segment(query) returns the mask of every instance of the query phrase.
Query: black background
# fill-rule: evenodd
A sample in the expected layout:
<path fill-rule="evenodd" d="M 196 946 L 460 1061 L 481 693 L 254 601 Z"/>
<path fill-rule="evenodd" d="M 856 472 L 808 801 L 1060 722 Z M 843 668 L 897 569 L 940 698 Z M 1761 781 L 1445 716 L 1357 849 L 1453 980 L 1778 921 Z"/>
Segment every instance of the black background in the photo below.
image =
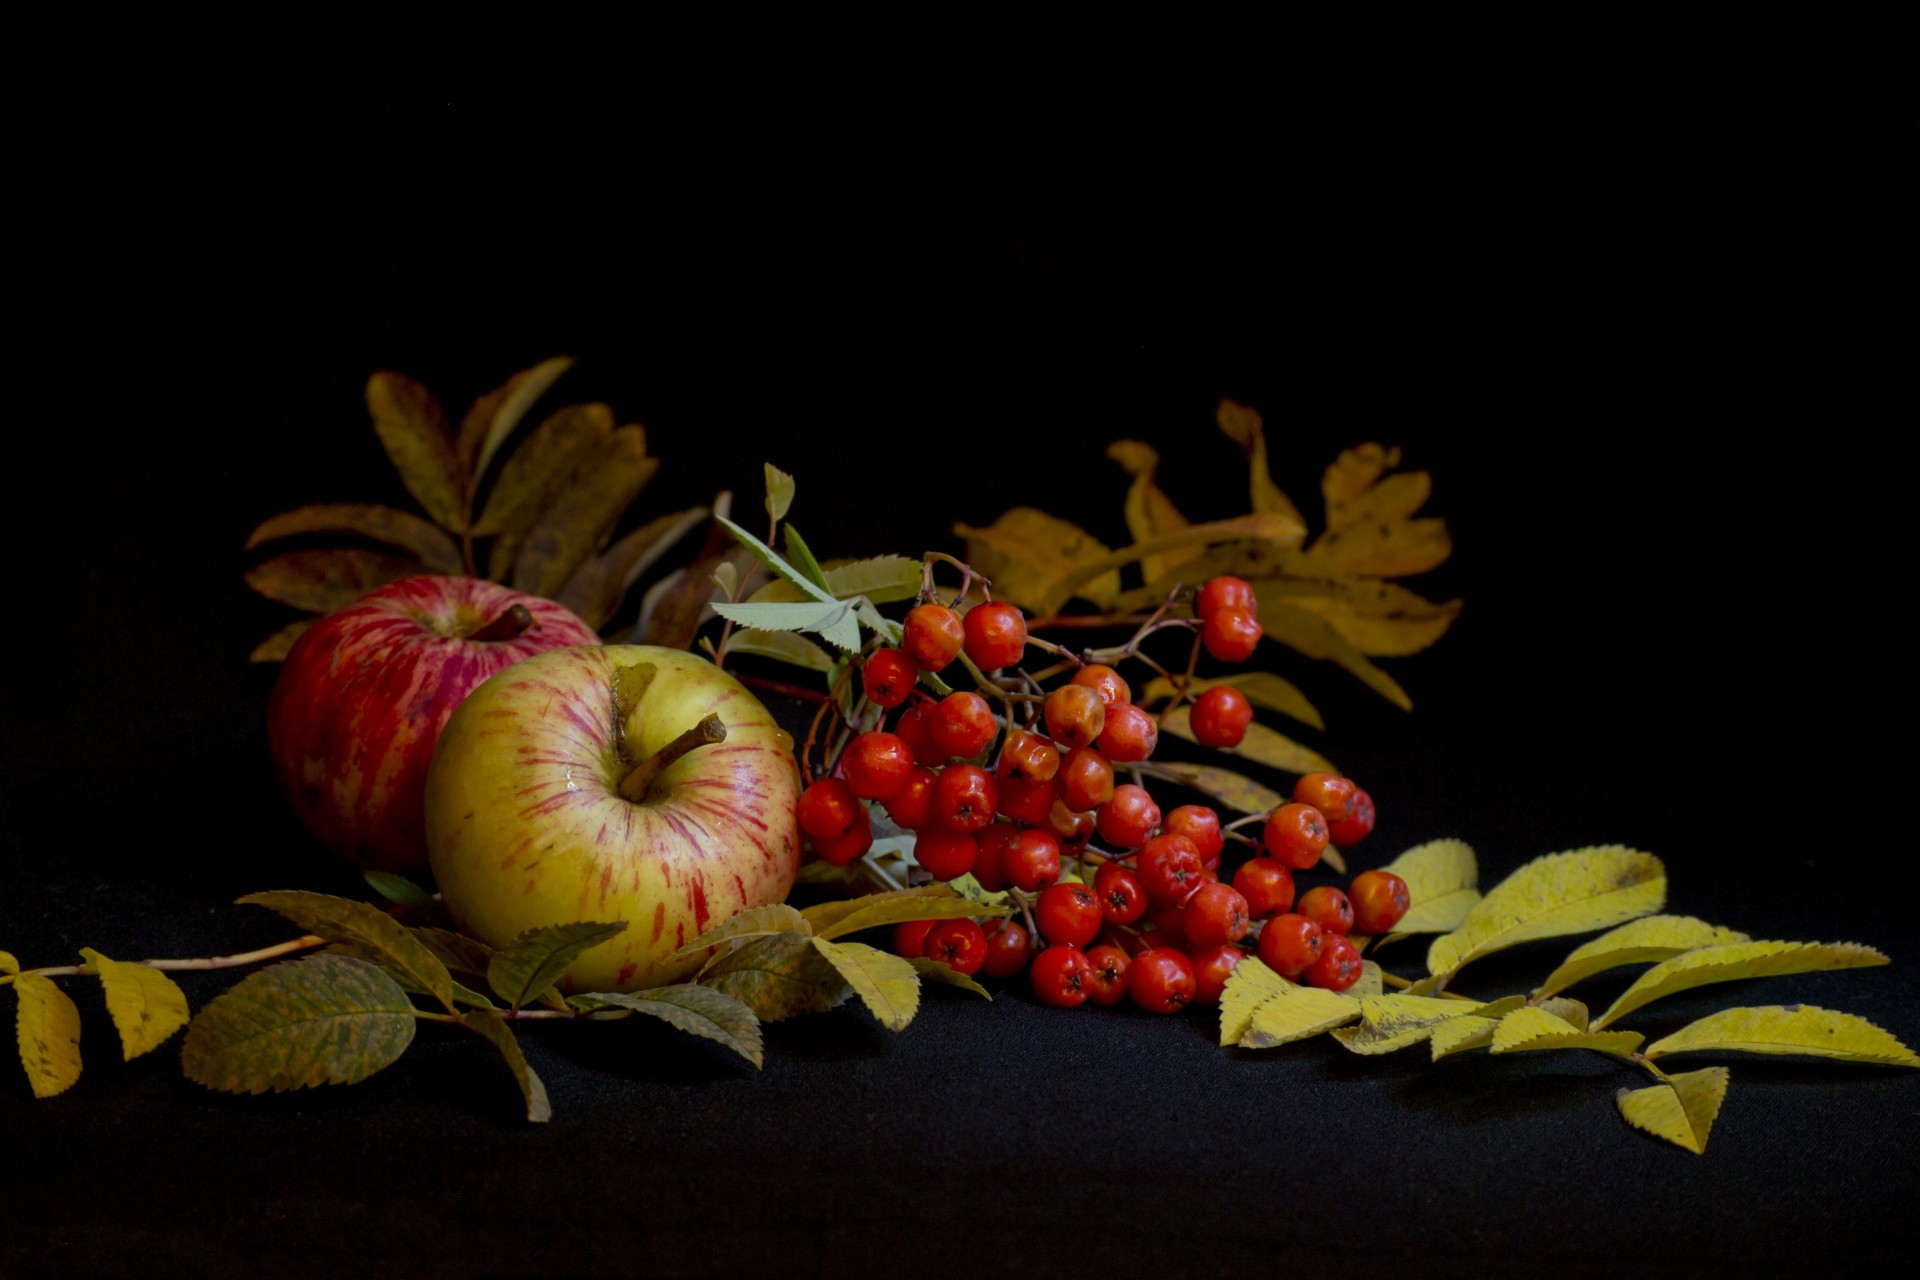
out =
<path fill-rule="evenodd" d="M 1910 883 L 1843 718 L 1881 655 L 1836 560 L 1875 458 L 1850 451 L 1837 405 L 1886 368 L 1885 345 L 1840 333 L 1886 277 L 1882 168 L 1845 165 L 1817 130 L 1751 118 L 1703 95 L 1595 80 L 1185 90 L 1149 77 L 1014 99 L 983 77 L 870 96 L 594 83 L 526 86 L 396 56 L 343 65 L 306 53 L 262 72 L 150 75 L 21 139 L 15 364 L 7 543 L 20 586 L 5 635 L 2 944 L 29 964 L 64 963 L 81 944 L 121 957 L 229 952 L 278 940 L 285 926 L 231 899 L 268 886 L 355 891 L 292 821 L 271 785 L 262 722 L 273 673 L 244 657 L 289 615 L 243 588 L 245 534 L 265 516 L 314 500 L 408 502 L 365 419 L 363 381 L 383 367 L 423 380 L 451 409 L 551 353 L 580 359 L 549 402 L 606 399 L 665 462 L 635 517 L 758 488 L 762 458 L 798 475 L 795 521 L 824 555 L 958 548 L 949 526 L 1030 502 L 1122 543 L 1125 476 L 1101 451 L 1126 436 L 1160 449 L 1164 487 L 1196 519 L 1244 510 L 1245 466 L 1211 423 L 1221 395 L 1265 413 L 1279 482 L 1316 518 L 1319 469 L 1352 442 L 1401 444 L 1456 534 L 1455 560 L 1413 586 L 1468 608 L 1432 652 L 1389 664 L 1418 706 L 1404 715 L 1328 666 L 1265 650 L 1327 713 L 1317 745 L 1373 790 L 1383 817 L 1360 866 L 1441 834 L 1474 843 L 1488 884 L 1537 853 L 1621 841 L 1667 860 L 1671 909 L 1776 938 L 1865 941 L 1894 955 L 1892 969 L 1786 978 L 1664 1003 L 1634 1022 L 1655 1035 L 1722 1004 L 1806 1001 L 1859 1013 L 1918 1044 Z M 1355 1059 L 1324 1040 L 1258 1055 L 1215 1048 L 1211 1017 L 1044 1011 L 1016 986 L 987 1006 L 936 992 L 898 1038 L 854 1008 L 770 1028 L 764 1073 L 650 1026 L 526 1036 L 557 1118 L 530 1130 L 506 1075 L 477 1045 L 427 1030 L 402 1062 L 363 1086 L 260 1100 L 217 1097 L 181 1080 L 172 1048 L 123 1065 L 98 997 L 73 985 L 86 1018 L 82 1082 L 47 1103 L 0 1071 L 6 1274 L 511 1274 L 1215 1274 L 1233 1267 L 1700 1272 L 1885 1264 L 1911 1197 L 1916 1081 L 1887 1069 L 1743 1060 L 1704 1158 L 1630 1131 L 1610 1095 L 1640 1082 L 1596 1057 Z M 1486 991 L 1533 982 L 1559 952 L 1549 944 L 1483 963 Z M 230 979 L 188 975 L 196 1007 Z"/>

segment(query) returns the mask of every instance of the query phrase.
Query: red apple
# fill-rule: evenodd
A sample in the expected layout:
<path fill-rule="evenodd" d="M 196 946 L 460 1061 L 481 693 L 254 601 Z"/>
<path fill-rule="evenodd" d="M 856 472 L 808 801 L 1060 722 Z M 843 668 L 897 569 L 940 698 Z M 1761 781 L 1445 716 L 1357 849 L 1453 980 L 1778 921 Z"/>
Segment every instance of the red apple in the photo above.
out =
<path fill-rule="evenodd" d="M 391 583 L 315 623 L 292 647 L 281 670 L 268 707 L 268 742 L 282 786 L 301 822 L 328 849 L 363 868 L 412 871 L 428 864 L 422 805 L 429 766 L 442 727 L 468 694 L 496 673 L 543 650 L 600 643 L 592 629 L 561 605 L 484 581 L 460 577 L 422 576 Z"/>

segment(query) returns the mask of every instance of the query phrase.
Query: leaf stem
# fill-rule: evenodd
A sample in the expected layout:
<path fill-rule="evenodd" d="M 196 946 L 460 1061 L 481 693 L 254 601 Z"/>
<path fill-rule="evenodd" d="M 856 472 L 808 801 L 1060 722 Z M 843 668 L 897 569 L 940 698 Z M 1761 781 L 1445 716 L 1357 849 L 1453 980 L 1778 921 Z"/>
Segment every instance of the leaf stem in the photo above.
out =
<path fill-rule="evenodd" d="M 286 942 L 244 953 L 195 959 L 150 959 L 133 962 L 156 970 L 177 971 L 197 971 L 216 970 L 243 966 L 325 944 L 327 940 L 315 935 L 307 935 Z M 91 966 L 85 964 L 44 968 L 27 971 L 47 977 L 92 975 L 95 971 Z M 0 977 L 0 986 L 12 981 L 11 976 Z"/>
<path fill-rule="evenodd" d="M 651 785 L 663 771 L 693 749 L 723 741 L 728 732 L 716 713 L 710 713 L 694 726 L 684 731 L 634 767 L 621 781 L 619 790 L 622 797 L 636 803 L 643 801 Z"/>

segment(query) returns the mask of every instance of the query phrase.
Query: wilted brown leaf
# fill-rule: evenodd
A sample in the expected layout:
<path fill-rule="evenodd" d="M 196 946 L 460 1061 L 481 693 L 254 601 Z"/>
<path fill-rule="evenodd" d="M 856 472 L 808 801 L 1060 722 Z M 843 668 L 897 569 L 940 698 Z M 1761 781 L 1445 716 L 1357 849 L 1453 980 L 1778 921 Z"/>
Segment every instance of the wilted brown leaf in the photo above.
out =
<path fill-rule="evenodd" d="M 313 625 L 313 619 L 301 619 L 282 628 L 256 646 L 249 654 L 249 662 L 257 664 L 281 661 L 302 634 Z"/>
<path fill-rule="evenodd" d="M 598 453 L 615 428 L 612 407 L 598 402 L 565 406 L 550 415 L 509 455 L 474 527 L 475 535 L 512 535 L 516 540 L 530 530 L 553 496 L 570 475 Z"/>
<path fill-rule="evenodd" d="M 476 400 L 463 420 L 457 440 L 456 453 L 467 480 L 467 500 L 470 507 L 474 492 L 497 451 L 531 407 L 574 363 L 570 357 L 554 357 L 516 374 L 500 387 Z"/>
<path fill-rule="evenodd" d="M 420 562 L 381 553 L 352 549 L 289 552 L 276 556 L 246 571 L 245 582 L 262 596 L 311 612 L 328 613 L 354 602 L 367 592 L 386 583 L 429 571 Z"/>
<path fill-rule="evenodd" d="M 351 533 L 414 552 L 428 569 L 445 574 L 461 574 L 463 566 L 458 543 L 441 527 L 403 510 L 376 504 L 325 504 L 304 507 L 269 518 L 250 534 L 244 548 L 249 551 L 269 540 L 309 533 Z"/>
<path fill-rule="evenodd" d="M 570 476 L 529 532 L 514 565 L 512 585 L 517 590 L 550 597 L 558 593 L 582 562 L 604 542 L 620 517 L 659 467 L 658 460 L 646 456 L 644 434 L 639 427 L 624 427 L 614 432 L 603 448 Z"/>
<path fill-rule="evenodd" d="M 630 587 L 685 535 L 710 516 L 707 507 L 701 506 L 657 518 L 617 540 L 602 554 L 583 564 L 560 594 L 557 600 L 597 630 L 613 617 Z"/>
<path fill-rule="evenodd" d="M 369 379 L 365 397 L 375 429 L 406 488 L 437 523 L 457 533 L 467 524 L 464 477 L 456 456 L 448 422 L 438 402 L 421 385 L 395 372 L 378 372 Z"/>

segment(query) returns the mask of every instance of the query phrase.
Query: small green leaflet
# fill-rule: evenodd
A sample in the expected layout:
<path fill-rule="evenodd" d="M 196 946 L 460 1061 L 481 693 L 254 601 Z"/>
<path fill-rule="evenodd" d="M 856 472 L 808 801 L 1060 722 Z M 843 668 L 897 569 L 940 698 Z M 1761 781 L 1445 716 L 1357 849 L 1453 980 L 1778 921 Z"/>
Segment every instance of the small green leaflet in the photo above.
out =
<path fill-rule="evenodd" d="M 771 519 L 776 523 L 786 517 L 795 496 L 796 484 L 793 476 L 769 463 L 764 463 L 766 493 L 765 507 Z"/>
<path fill-rule="evenodd" d="M 923 562 L 896 555 L 886 555 L 840 565 L 825 570 L 825 585 L 830 592 L 841 599 L 864 597 L 877 605 L 910 599 L 917 595 L 923 578 Z"/>
<path fill-rule="evenodd" d="M 238 899 L 238 903 L 261 905 L 277 912 L 311 933 L 332 941 L 355 942 L 367 948 L 434 996 L 451 1011 L 454 1005 L 451 977 L 445 965 L 412 933 L 372 905 L 329 895 L 293 890 L 254 893 Z"/>
<path fill-rule="evenodd" d="M 835 660 L 827 651 L 796 633 L 747 629 L 735 633 L 728 641 L 728 654 L 744 653 L 783 662 L 822 674 L 831 672 Z"/>
<path fill-rule="evenodd" d="M 817 631 L 836 624 L 852 607 L 842 602 L 825 603 L 812 601 L 789 603 L 736 603 L 715 599 L 710 605 L 718 615 L 741 626 L 770 631 Z"/>
<path fill-rule="evenodd" d="M 551 1105 L 543 1083 L 527 1061 L 513 1033 L 500 1014 L 489 1011 L 474 1011 L 460 1015 L 458 1023 L 493 1044 L 507 1064 L 522 1092 L 528 1121 L 535 1123 L 544 1123 L 551 1119 Z"/>
<path fill-rule="evenodd" d="M 626 931 L 626 922 L 585 922 L 527 929 L 489 959 L 486 977 L 493 990 L 515 1010 L 546 992 L 582 953 Z"/>
<path fill-rule="evenodd" d="M 796 568 L 818 587 L 831 592 L 831 586 L 810 548 L 798 531 L 791 524 L 784 529 L 784 539 L 789 558 Z"/>
<path fill-rule="evenodd" d="M 431 895 L 411 880 L 395 873 L 374 870 L 363 873 L 363 877 L 371 888 L 388 900 L 397 904 L 412 906 L 426 906 L 432 902 Z"/>
<path fill-rule="evenodd" d="M 215 1090 L 254 1094 L 363 1080 L 395 1061 L 413 1040 L 416 1022 L 413 1006 L 400 986 L 376 965 L 342 955 L 323 954 L 278 964 L 251 975 L 208 1004 L 191 1023 L 182 1050 L 182 1066 L 188 1078 Z"/>
<path fill-rule="evenodd" d="M 838 603 L 830 594 L 807 577 L 752 534 L 724 516 L 715 514 L 714 519 L 768 568 L 770 572 L 799 588 L 806 596 L 820 603 Z"/>
<path fill-rule="evenodd" d="M 599 993 L 575 998 L 580 1007 L 617 1007 L 656 1018 L 682 1031 L 717 1042 L 746 1059 L 757 1068 L 763 1067 L 763 1040 L 758 1019 L 745 1004 L 715 988 L 697 984 L 681 984 L 629 993 Z"/>

